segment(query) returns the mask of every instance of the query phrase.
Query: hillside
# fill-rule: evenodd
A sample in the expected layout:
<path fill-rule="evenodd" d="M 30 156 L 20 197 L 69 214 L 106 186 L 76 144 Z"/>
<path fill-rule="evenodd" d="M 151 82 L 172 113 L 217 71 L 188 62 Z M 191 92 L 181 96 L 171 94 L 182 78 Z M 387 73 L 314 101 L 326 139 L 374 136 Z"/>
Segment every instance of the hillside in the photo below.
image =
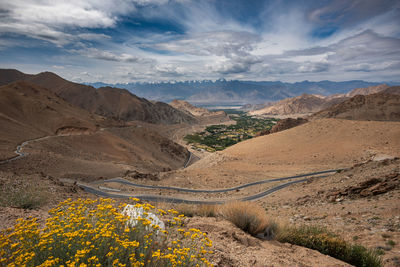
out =
<path fill-rule="evenodd" d="M 45 88 L 25 82 L 16 82 L 0 87 L 0 120 L 2 127 L 0 128 L 1 148 L 1 158 L 8 158 L 4 155 L 12 155 L 16 145 L 24 141 L 46 135 L 53 135 L 69 129 L 70 130 L 93 132 L 101 125 L 106 125 L 113 122 L 107 121 L 99 116 L 95 116 L 84 110 L 77 108 L 60 98 L 51 91 Z"/>
<path fill-rule="evenodd" d="M 380 92 L 383 92 L 381 93 L 391 94 L 400 95 L 400 86 L 394 86 L 387 88 Z"/>
<path fill-rule="evenodd" d="M 277 115 L 300 114 L 312 113 L 320 110 L 321 106 L 327 102 L 323 96 L 303 94 L 297 97 L 284 99 L 276 103 L 271 106 L 266 107 L 259 110 L 255 110 L 250 112 L 251 115 L 259 115 L 266 114 Z"/>
<path fill-rule="evenodd" d="M 174 100 L 168 104 L 172 105 L 171 106 L 188 114 L 195 116 L 206 116 L 212 114 L 216 112 L 211 112 L 208 110 L 204 108 L 197 107 L 193 105 L 192 106 L 189 102 L 182 100 Z"/>
<path fill-rule="evenodd" d="M 26 82 L 16 82 L 0 87 L 0 161 L 16 156 L 13 151 L 23 142 L 41 137 L 46 137 L 45 139 L 34 141 L 24 146 L 23 151 L 29 153 L 29 156 L 4 164 L 0 164 L 0 171 L 8 170 L 14 172 L 42 173 L 76 179 L 97 179 L 105 175 L 120 175 L 128 171 L 151 172 L 178 168 L 184 165 L 189 154 L 186 149 L 154 131 L 132 123 L 127 126 L 123 123 L 92 114 L 65 101 L 48 89 Z"/>
<path fill-rule="evenodd" d="M 358 88 L 354 89 L 347 93 L 330 95 L 329 96 L 315 95 L 303 94 L 299 96 L 282 100 L 275 103 L 270 103 L 259 109 L 252 110 L 249 114 L 256 115 L 282 115 L 305 114 L 314 113 L 330 107 L 337 104 L 341 103 L 354 96 L 359 95 L 367 95 L 380 92 L 385 90 L 389 88 L 385 83 L 380 85 L 362 88 Z"/>
<path fill-rule="evenodd" d="M 195 106 L 186 101 L 182 100 L 174 100 L 168 104 L 170 104 L 170 105 L 176 109 L 196 117 L 221 117 L 221 119 L 229 120 L 226 113 L 223 111 L 211 111 L 204 108 L 198 107 Z"/>
<path fill-rule="evenodd" d="M 153 103 L 143 98 L 140 98 L 123 89 L 107 87 L 103 87 L 96 90 L 94 87 L 75 83 L 68 81 L 50 72 L 45 72 L 34 75 L 24 74 L 16 70 L 6 70 L 2 69 L 0 72 L 0 85 L 4 85 L 10 82 L 21 80 L 28 81 L 32 83 L 49 89 L 65 100 L 73 105 L 87 110 L 93 113 L 121 120 L 128 121 L 136 120 L 153 123 L 164 123 L 168 124 L 179 123 L 194 123 L 196 120 L 192 117 L 179 111 L 164 103 Z"/>
<path fill-rule="evenodd" d="M 334 168 L 349 167 L 356 163 L 370 159 L 380 155 L 400 156 L 400 122 L 362 121 L 357 121 L 337 119 L 320 119 L 309 122 L 287 130 L 247 140 L 204 158 L 187 168 L 172 176 L 161 183 L 168 184 L 170 178 L 175 183 L 182 183 L 181 187 L 186 186 L 203 188 L 228 187 L 270 177 L 278 177 Z M 197 177 L 188 183 L 188 177 Z"/>
<path fill-rule="evenodd" d="M 357 95 L 341 103 L 328 108 L 313 115 L 312 118 L 337 118 L 355 120 L 366 120 L 389 121 L 400 121 L 400 95 L 381 93 L 375 93 L 377 94 L 365 95 Z"/>
<path fill-rule="evenodd" d="M 381 85 L 367 87 L 365 88 L 357 88 L 350 91 L 349 93 L 345 94 L 343 95 L 347 97 L 352 97 L 358 95 L 367 95 L 377 93 L 385 90 L 389 88 L 389 86 L 385 84 L 379 84 Z"/>

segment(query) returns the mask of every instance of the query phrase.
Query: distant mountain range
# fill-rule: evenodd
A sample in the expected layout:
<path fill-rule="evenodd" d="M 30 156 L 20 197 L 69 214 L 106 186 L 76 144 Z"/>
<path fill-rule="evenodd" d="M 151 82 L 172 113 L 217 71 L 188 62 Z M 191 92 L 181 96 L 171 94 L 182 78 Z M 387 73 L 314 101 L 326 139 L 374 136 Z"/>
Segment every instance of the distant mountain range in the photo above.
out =
<path fill-rule="evenodd" d="M 92 83 L 87 84 L 97 88 L 107 86 L 127 89 L 134 94 L 148 99 L 169 102 L 175 99 L 185 100 L 197 105 L 212 104 L 236 104 L 240 105 L 247 104 L 256 104 L 281 100 L 290 97 L 294 97 L 305 93 L 323 95 L 342 94 L 347 92 L 356 88 L 363 88 L 378 85 L 382 83 L 368 82 L 357 80 L 340 82 L 324 81 L 314 82 L 306 81 L 293 83 L 266 81 L 241 81 L 235 80 L 229 81 L 222 79 L 214 81 L 207 80 L 199 81 L 171 82 L 153 83 L 129 83 L 125 84 L 119 83 L 116 84 Z M 400 83 L 386 83 L 390 85 L 397 85 Z"/>

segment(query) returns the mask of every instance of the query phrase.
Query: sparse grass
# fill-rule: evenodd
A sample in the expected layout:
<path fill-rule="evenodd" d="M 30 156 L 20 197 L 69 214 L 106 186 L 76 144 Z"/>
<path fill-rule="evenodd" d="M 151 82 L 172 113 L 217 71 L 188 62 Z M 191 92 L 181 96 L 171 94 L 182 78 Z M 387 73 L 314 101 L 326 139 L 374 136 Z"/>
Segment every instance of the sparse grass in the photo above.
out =
<path fill-rule="evenodd" d="M 220 207 L 219 211 L 219 215 L 234 224 L 239 228 L 248 233 L 254 236 L 260 233 L 264 233 L 267 228 L 272 225 L 267 218 L 266 214 L 265 209 L 255 203 L 249 202 L 231 202 L 225 204 Z"/>
<path fill-rule="evenodd" d="M 385 243 L 388 245 L 392 247 L 396 245 L 396 242 L 392 240 L 389 240 Z"/>
<path fill-rule="evenodd" d="M 201 205 L 180 204 L 174 207 L 174 209 L 188 217 L 198 216 L 203 217 L 216 217 L 217 215 L 217 206 L 215 205 L 209 205 L 205 204 Z"/>
<path fill-rule="evenodd" d="M 266 209 L 253 202 L 232 202 L 219 206 L 214 206 L 178 205 L 176 209 L 187 216 L 212 216 L 221 217 L 231 222 L 239 228 L 251 235 L 268 239 L 274 239 L 278 241 L 301 246 L 316 250 L 322 253 L 333 257 L 353 265 L 363 267 L 377 267 L 382 266 L 380 255 L 384 254 L 384 250 L 374 250 L 368 249 L 363 246 L 349 243 L 339 236 L 322 227 L 314 226 L 298 226 L 278 224 L 268 218 Z M 358 235 L 353 237 L 354 242 L 359 239 Z"/>
<path fill-rule="evenodd" d="M 298 227 L 288 226 L 278 231 L 277 240 L 281 242 L 285 242 L 306 247 L 312 249 L 316 250 L 322 253 L 344 261 L 353 265 L 362 267 L 371 266 L 382 266 L 382 263 L 377 251 L 370 250 L 360 245 L 353 245 L 348 243 L 338 236 L 322 227 L 310 226 L 302 226 Z"/>
<path fill-rule="evenodd" d="M 1 185 L 0 194 L 0 206 L 6 207 L 10 207 L 28 209 L 35 209 L 40 207 L 47 203 L 48 198 L 43 187 L 32 184 L 26 181 L 24 183 L 20 183 L 16 181 L 8 181 Z"/>

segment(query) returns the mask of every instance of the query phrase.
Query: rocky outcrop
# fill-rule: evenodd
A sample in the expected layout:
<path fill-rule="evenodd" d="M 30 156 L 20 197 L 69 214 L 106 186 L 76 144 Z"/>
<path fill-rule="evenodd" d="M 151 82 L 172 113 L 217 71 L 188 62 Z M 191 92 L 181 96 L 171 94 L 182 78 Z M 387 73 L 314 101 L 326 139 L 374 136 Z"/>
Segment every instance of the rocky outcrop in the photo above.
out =
<path fill-rule="evenodd" d="M 341 103 L 321 111 L 311 116 L 311 118 L 334 118 L 356 120 L 364 120 L 387 121 L 400 121 L 400 95 L 380 93 L 369 95 L 357 95 Z"/>
<path fill-rule="evenodd" d="M 399 90 L 394 90 L 386 84 L 380 84 L 382 85 L 368 87 L 364 88 L 357 88 L 345 94 L 338 94 L 327 96 L 317 95 L 303 94 L 299 96 L 282 100 L 275 103 L 267 103 L 264 107 L 254 110 L 249 113 L 252 115 L 281 115 L 304 114 L 315 113 L 330 107 L 334 105 L 339 104 L 357 95 L 368 95 L 383 92 L 391 93 Z M 399 94 L 400 92 L 396 93 Z"/>
<path fill-rule="evenodd" d="M 372 178 L 365 181 L 357 185 L 348 187 L 338 191 L 331 191 L 326 194 L 326 198 L 330 201 L 334 202 L 335 201 L 341 201 L 344 197 L 353 198 L 361 198 L 368 197 L 376 195 L 383 194 L 400 187 L 400 173 L 393 173 L 382 177 Z"/>
<path fill-rule="evenodd" d="M 204 108 L 198 107 L 195 106 L 186 101 L 182 100 L 174 100 L 168 104 L 172 106 L 172 107 L 188 114 L 196 117 L 213 116 L 217 116 L 219 115 L 226 116 L 226 113 L 223 111 L 211 111 Z"/>
<path fill-rule="evenodd" d="M 312 113 L 320 110 L 322 105 L 326 102 L 325 97 L 316 95 L 303 94 L 297 97 L 284 99 L 272 105 L 259 110 L 251 111 L 250 114 L 253 115 L 278 115 L 299 114 L 303 114 Z"/>
<path fill-rule="evenodd" d="M 283 119 L 277 122 L 276 126 L 275 124 L 270 130 L 261 131 L 259 135 L 265 135 L 274 133 L 282 131 L 298 126 L 307 122 L 308 122 L 308 120 L 303 118 L 299 118 L 295 119 L 291 118 L 286 118 L 288 119 Z"/>

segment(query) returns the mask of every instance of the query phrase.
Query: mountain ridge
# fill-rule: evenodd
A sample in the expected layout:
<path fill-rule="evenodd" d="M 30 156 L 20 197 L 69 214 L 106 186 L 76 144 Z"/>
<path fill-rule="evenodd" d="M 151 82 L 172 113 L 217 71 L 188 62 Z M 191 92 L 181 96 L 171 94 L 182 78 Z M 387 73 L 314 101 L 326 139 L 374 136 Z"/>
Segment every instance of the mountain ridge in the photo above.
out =
<path fill-rule="evenodd" d="M 120 88 L 124 88 L 135 94 L 146 98 L 168 102 L 178 99 L 184 100 L 198 104 L 213 103 L 224 104 L 238 103 L 243 104 L 259 104 L 271 101 L 278 101 L 290 97 L 294 97 L 304 93 L 325 95 L 342 94 L 356 88 L 362 88 L 382 84 L 382 82 L 367 82 L 360 80 L 356 80 L 340 82 L 334 82 L 325 80 L 317 82 L 306 81 L 291 83 L 276 81 L 248 81 L 234 80 L 228 81 L 220 79 L 215 81 L 207 80 L 195 81 L 173 82 L 147 83 L 118 83 L 114 84 L 100 83 L 86 83 L 96 87 L 107 86 L 115 86 Z M 399 83 L 394 82 L 389 85 L 395 85 Z"/>
<path fill-rule="evenodd" d="M 5 85 L 11 82 L 18 81 L 26 81 L 49 89 L 65 100 L 73 105 L 103 116 L 112 117 L 112 118 L 126 121 L 137 120 L 152 123 L 164 123 L 168 124 L 181 123 L 192 123 L 197 122 L 195 118 L 175 109 L 167 104 L 158 102 L 153 103 L 144 98 L 141 98 L 124 89 L 108 87 L 96 88 L 87 85 L 71 82 L 51 72 L 42 72 L 35 75 L 29 74 L 25 74 L 19 71 L 10 69 L 0 69 L 0 85 Z"/>
<path fill-rule="evenodd" d="M 340 94 L 336 94 L 328 96 L 309 94 L 303 94 L 299 96 L 291 98 L 287 98 L 277 102 L 273 103 L 268 103 L 263 107 L 256 109 L 251 110 L 249 114 L 256 115 L 280 115 L 303 114 L 315 113 L 328 108 L 332 106 L 343 102 L 357 95 L 367 95 L 382 92 L 390 87 L 386 84 L 380 84 L 380 85 L 363 88 L 356 88 L 346 93 Z M 246 108 L 251 109 L 251 106 Z"/>

